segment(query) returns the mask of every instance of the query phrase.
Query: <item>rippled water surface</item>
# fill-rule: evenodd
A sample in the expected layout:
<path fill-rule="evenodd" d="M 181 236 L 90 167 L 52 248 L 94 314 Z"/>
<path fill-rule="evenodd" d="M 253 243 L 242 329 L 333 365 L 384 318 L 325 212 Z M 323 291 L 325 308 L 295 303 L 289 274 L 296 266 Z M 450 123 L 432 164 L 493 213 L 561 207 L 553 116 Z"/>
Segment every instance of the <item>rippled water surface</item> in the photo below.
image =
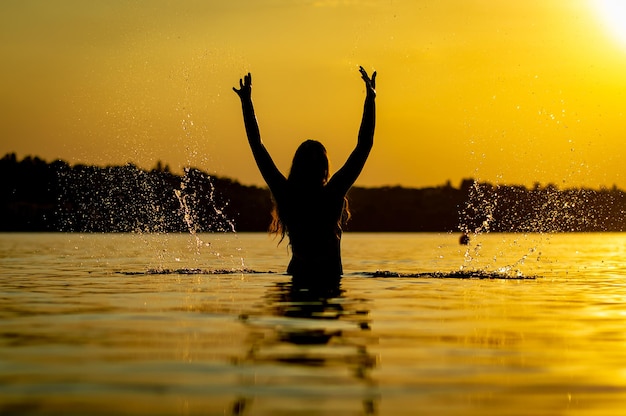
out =
<path fill-rule="evenodd" d="M 0 234 L 0 414 L 363 415 L 623 415 L 626 407 L 626 234 L 561 234 L 539 235 L 495 234 L 474 237 L 469 246 L 460 246 L 456 234 L 346 234 L 343 241 L 344 275 L 340 292 L 323 295 L 292 291 L 289 277 L 282 274 L 288 260 L 288 248 L 263 234 L 148 235 L 46 234 Z"/>

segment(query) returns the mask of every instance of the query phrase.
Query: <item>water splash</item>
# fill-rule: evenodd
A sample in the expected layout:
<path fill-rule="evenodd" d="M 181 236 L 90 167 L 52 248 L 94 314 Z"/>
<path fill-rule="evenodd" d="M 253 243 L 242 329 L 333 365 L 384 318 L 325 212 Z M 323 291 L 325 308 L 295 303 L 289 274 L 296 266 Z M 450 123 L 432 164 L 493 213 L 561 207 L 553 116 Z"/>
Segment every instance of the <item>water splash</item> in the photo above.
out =
<path fill-rule="evenodd" d="M 180 205 L 180 211 L 182 215 L 182 220 L 187 228 L 188 231 L 195 241 L 195 249 L 197 254 L 199 254 L 201 248 L 205 246 L 210 246 L 210 243 L 206 243 L 201 240 L 198 235 L 198 227 L 197 214 L 195 211 L 195 203 L 196 195 L 195 191 L 189 191 L 188 189 L 189 177 L 190 179 L 189 173 L 190 169 L 186 168 L 185 173 L 181 182 L 180 188 L 173 191 Z"/>
<path fill-rule="evenodd" d="M 625 193 L 615 188 L 611 190 L 603 189 L 598 191 L 581 188 L 560 190 L 553 184 L 542 186 L 537 183 L 533 187 L 493 185 L 476 181 L 467 181 L 463 183 L 467 194 L 466 204 L 460 212 L 459 223 L 459 230 L 470 237 L 470 242 L 466 245 L 460 270 L 497 270 L 515 274 L 530 259 L 541 261 L 540 246 L 549 242 L 551 234 L 558 232 L 568 232 L 605 231 L 609 229 L 620 229 L 620 222 L 624 222 L 624 212 L 620 209 Z M 490 246 L 485 246 L 483 236 L 500 232 L 502 236 L 498 248 L 494 244 L 494 239 L 489 239 Z"/>
<path fill-rule="evenodd" d="M 151 268 L 144 271 L 118 271 L 117 274 L 132 276 L 147 275 L 220 275 L 243 274 L 271 274 L 276 273 L 271 271 L 261 271 L 244 268 L 238 269 L 239 268 L 227 269 L 212 269 L 190 268 L 180 268 L 176 269 L 162 268 Z"/>
<path fill-rule="evenodd" d="M 462 270 L 450 272 L 432 272 L 410 273 L 401 273 L 389 271 L 379 271 L 381 270 L 371 273 L 363 273 L 371 277 L 384 278 L 440 278 L 463 279 L 483 279 L 522 280 L 532 280 L 536 279 L 536 276 L 528 276 L 519 272 L 512 274 L 507 270 L 499 270 L 491 272 L 478 270 L 464 271 Z"/>
<path fill-rule="evenodd" d="M 463 262 L 459 267 L 459 273 L 496 273 L 504 276 L 515 277 L 523 276 L 521 269 L 530 258 L 539 262 L 541 257 L 539 246 L 547 241 L 550 234 L 563 215 L 560 211 L 560 195 L 550 186 L 538 193 L 536 188 L 530 191 L 520 186 L 499 186 L 473 181 L 468 187 L 466 183 L 467 195 L 466 205 L 460 214 L 459 229 L 470 238 L 463 254 Z M 489 239 L 489 246 L 485 246 L 483 236 L 495 232 L 504 233 L 498 243 L 494 245 L 494 239 Z"/>
<path fill-rule="evenodd" d="M 172 261 L 190 256 L 172 251 L 170 234 L 188 233 L 192 240 L 188 249 L 194 257 L 191 261 L 201 266 L 208 262 L 221 267 L 235 263 L 237 268 L 246 267 L 240 252 L 235 247 L 219 246 L 230 254 L 226 255 L 201 237 L 202 233 L 221 233 L 236 238 L 235 225 L 227 210 L 228 200 L 223 190 L 216 189 L 213 178 L 199 169 L 186 168 L 183 175 L 175 175 L 158 162 L 156 167 L 148 172 L 133 165 L 102 167 L 78 165 L 73 167 L 66 164 L 57 167 L 57 177 L 59 194 L 56 212 L 61 231 L 79 232 L 129 233 L 137 235 L 145 249 L 155 251 L 156 268 L 164 267 Z"/>
<path fill-rule="evenodd" d="M 245 262 L 239 250 L 235 248 L 235 255 L 226 256 L 210 243 L 203 240 L 199 234 L 203 232 L 218 233 L 236 237 L 236 229 L 233 219 L 224 211 L 229 202 L 217 192 L 211 176 L 197 169 L 186 168 L 178 189 L 174 189 L 174 194 L 179 203 L 179 208 L 182 220 L 188 232 L 193 238 L 195 245 L 191 248 L 199 257 L 202 253 L 202 249 L 210 248 L 209 254 L 216 260 L 223 263 L 229 259 L 237 263 L 237 269 L 245 269 Z"/>

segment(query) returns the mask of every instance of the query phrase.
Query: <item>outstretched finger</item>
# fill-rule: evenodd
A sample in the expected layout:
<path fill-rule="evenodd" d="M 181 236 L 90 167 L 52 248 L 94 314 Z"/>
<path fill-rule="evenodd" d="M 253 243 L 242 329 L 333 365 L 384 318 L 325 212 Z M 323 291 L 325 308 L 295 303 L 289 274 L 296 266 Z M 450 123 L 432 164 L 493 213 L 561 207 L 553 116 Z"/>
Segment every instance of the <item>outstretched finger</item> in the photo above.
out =
<path fill-rule="evenodd" d="M 375 90 L 376 80 L 377 73 L 375 70 L 372 75 L 371 81 L 371 85 Z"/>

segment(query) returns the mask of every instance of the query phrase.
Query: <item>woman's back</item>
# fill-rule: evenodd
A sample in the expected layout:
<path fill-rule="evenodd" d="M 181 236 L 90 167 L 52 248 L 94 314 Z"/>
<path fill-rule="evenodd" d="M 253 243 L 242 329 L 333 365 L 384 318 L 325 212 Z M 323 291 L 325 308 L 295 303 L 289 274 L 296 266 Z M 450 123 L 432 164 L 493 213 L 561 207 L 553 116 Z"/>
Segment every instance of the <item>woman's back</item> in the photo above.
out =
<path fill-rule="evenodd" d="M 275 196 L 278 212 L 288 235 L 292 253 L 292 258 L 287 271 L 291 275 L 301 275 L 317 279 L 323 276 L 330 278 L 338 278 L 343 272 L 340 253 L 340 247 L 342 218 L 345 214 L 344 201 L 344 194 L 327 185 L 315 190 L 304 191 L 300 189 L 289 190 L 289 185 L 285 193 L 277 192 Z"/>

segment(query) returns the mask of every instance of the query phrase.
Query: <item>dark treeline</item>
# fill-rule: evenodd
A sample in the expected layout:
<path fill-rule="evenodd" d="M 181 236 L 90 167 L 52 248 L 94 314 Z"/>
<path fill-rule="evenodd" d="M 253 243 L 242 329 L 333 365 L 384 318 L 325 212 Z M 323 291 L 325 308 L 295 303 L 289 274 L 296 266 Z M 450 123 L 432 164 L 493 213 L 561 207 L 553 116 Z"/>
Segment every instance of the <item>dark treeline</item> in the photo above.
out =
<path fill-rule="evenodd" d="M 159 162 L 153 170 L 144 170 L 132 165 L 101 167 L 69 164 L 63 161 L 46 162 L 36 157 L 27 157 L 18 162 L 15 154 L 9 154 L 0 159 L 0 231 L 135 232 L 200 232 L 265 231 L 270 223 L 272 202 L 268 189 L 243 185 L 230 179 L 211 176 L 201 170 L 190 168 L 180 175 L 171 172 Z M 354 187 L 348 194 L 352 216 L 346 231 L 414 231 L 513 232 L 626 231 L 626 193 L 619 189 L 559 189 L 551 184 L 543 187 L 538 184 L 531 189 L 521 186 L 497 186 L 466 178 L 457 189 L 449 183 L 440 187 L 417 189 L 397 187 L 364 188 Z"/>

